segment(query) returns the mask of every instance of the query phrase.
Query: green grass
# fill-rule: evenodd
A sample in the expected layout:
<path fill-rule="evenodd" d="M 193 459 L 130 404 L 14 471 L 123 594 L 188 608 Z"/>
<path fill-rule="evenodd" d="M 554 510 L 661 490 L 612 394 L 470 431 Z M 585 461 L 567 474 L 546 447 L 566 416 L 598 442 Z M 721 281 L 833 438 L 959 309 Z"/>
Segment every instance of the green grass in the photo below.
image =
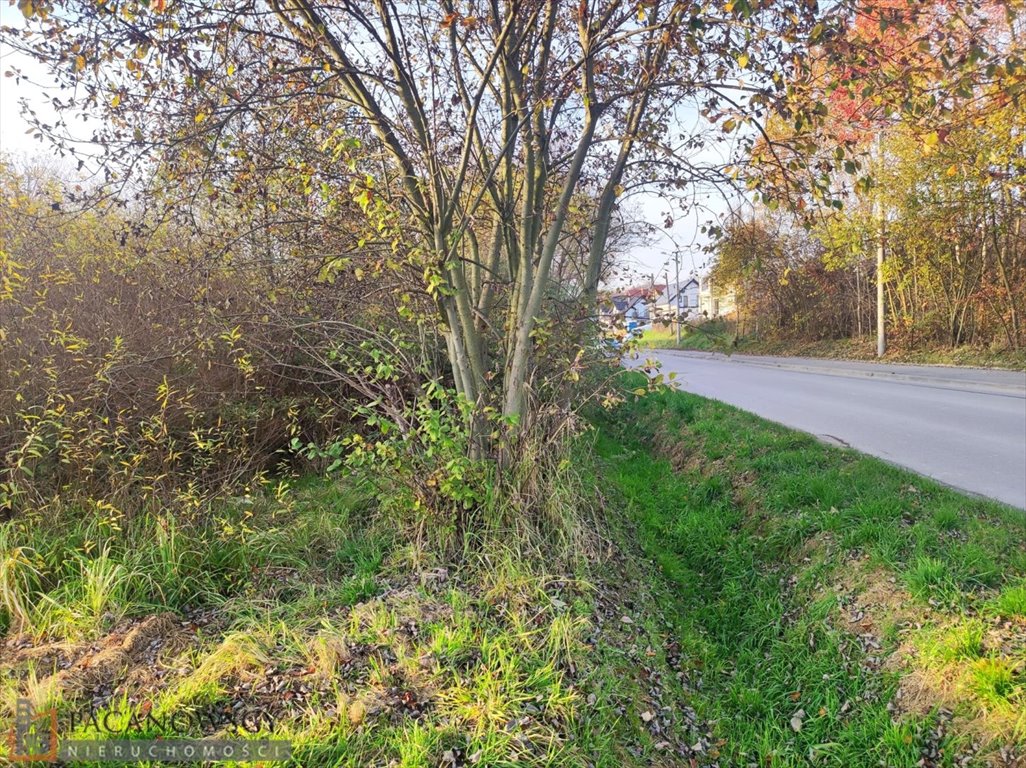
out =
<path fill-rule="evenodd" d="M 696 324 L 682 324 L 680 349 L 727 352 L 732 346 L 733 335 L 723 322 L 714 320 Z M 644 332 L 640 342 L 642 347 L 661 348 L 677 348 L 676 331 L 665 326 L 656 326 Z"/>
<path fill-rule="evenodd" d="M 1022 578 L 1026 571 L 1026 523 L 1021 512 L 958 494 L 917 476 L 855 452 L 836 449 L 733 408 L 684 393 L 665 391 L 641 397 L 631 395 L 615 413 L 602 416 L 598 447 L 609 476 L 639 528 L 642 544 L 673 592 L 663 609 L 671 614 L 695 680 L 693 700 L 701 715 L 717 724 L 715 732 L 730 765 L 776 765 L 915 766 L 929 748 L 936 716 L 929 708 L 900 717 L 888 707 L 905 675 L 914 672 L 937 681 L 945 698 L 937 698 L 932 709 L 955 708 L 972 728 L 947 730 L 941 741 L 946 755 L 972 754 L 971 742 L 982 735 L 985 753 L 1009 741 L 1026 746 L 1026 700 L 1022 685 L 1026 654 L 1021 638 L 1025 626 L 1006 631 L 989 616 L 1021 616 Z M 865 646 L 846 623 L 852 595 L 866 594 L 878 647 Z M 987 635 L 1003 632 L 1004 646 Z M 885 668 L 879 660 L 892 656 L 896 663 Z"/>
<path fill-rule="evenodd" d="M 1006 619 L 1026 619 L 1026 582 L 1009 584 L 996 596 L 989 602 L 988 609 L 995 614 Z"/>
<path fill-rule="evenodd" d="M 110 525 L 77 508 L 0 524 L 0 625 L 20 646 L 1 660 L 0 708 L 9 709 L 20 695 L 57 708 L 63 721 L 89 701 L 122 720 L 146 707 L 155 714 L 220 712 L 240 702 L 270 709 L 275 723 L 259 735 L 293 740 L 296 765 L 366 765 L 437 766 L 449 759 L 487 766 L 761 765 L 915 766 L 930 749 L 980 765 L 994 745 L 1026 740 L 1026 535 L 1022 514 L 952 492 L 906 472 L 698 397 L 663 390 L 595 414 L 596 428 L 559 467 L 548 520 L 561 531 L 553 551 L 578 550 L 569 561 L 526 546 L 516 531 L 498 532 L 454 563 L 404 538 L 399 501 L 381 506 L 361 483 L 303 479 L 290 491 L 222 501 L 184 515 L 153 511 Z M 895 693 L 914 678 L 938 687 L 932 700 L 902 716 Z M 128 653 L 125 638 L 148 627 L 159 629 Z M 959 711 L 957 725 L 941 724 L 940 706 Z M 209 726 L 189 735 L 233 732 Z M 97 735 L 81 722 L 75 735 Z M 153 728 L 135 735 L 173 735 Z"/>
<path fill-rule="evenodd" d="M 1023 687 L 1021 680 L 1022 676 L 1006 659 L 988 658 L 976 662 L 973 667 L 973 682 L 972 689 L 986 706 L 1005 706 L 1014 698 L 1020 700 Z"/>
<path fill-rule="evenodd" d="M 983 657 L 986 647 L 987 624 L 969 618 L 965 623 L 923 634 L 920 648 L 927 662 L 941 665 L 962 660 L 974 660 Z"/>
<path fill-rule="evenodd" d="M 370 508 L 369 498 L 350 488 L 335 488 L 325 484 L 302 487 L 296 495 L 279 501 L 272 496 L 223 501 L 191 520 L 180 521 L 168 514 L 144 514 L 114 527 L 94 521 L 84 509 L 52 510 L 48 518 L 29 516 L 0 525 L 0 545 L 5 555 L 1 576 L 3 604 L 0 625 L 41 638 L 90 639 L 105 633 L 124 616 L 142 616 L 158 610 L 182 611 L 192 606 L 224 600 L 260 587 L 266 574 L 277 569 L 291 569 L 335 584 L 358 595 L 367 591 L 367 577 L 380 567 L 384 545 L 382 536 L 351 519 Z"/>
<path fill-rule="evenodd" d="M 6 719 L 18 697 L 29 697 L 37 708 L 57 707 L 63 737 L 105 737 L 87 721 L 70 726 L 72 715 L 94 702 L 98 721 L 122 722 L 148 711 L 160 722 L 183 713 L 217 713 L 241 704 L 269 710 L 275 723 L 264 735 L 293 741 L 295 765 L 367 765 L 438 766 L 451 754 L 467 764 L 513 766 L 646 765 L 692 736 L 677 714 L 687 702 L 662 649 L 666 631 L 633 545 L 612 560 L 585 546 L 570 566 L 522 552 L 513 533 L 466 555 L 462 563 L 446 562 L 401 538 L 401 509 L 384 510 L 361 485 L 306 478 L 287 494 L 273 493 L 213 503 L 188 518 L 153 513 L 122 521 L 117 528 L 94 522 L 84 510 L 66 509 L 45 518 L 21 518 L 1 525 L 0 618 L 8 636 L 31 646 L 0 659 L 0 711 Z M 562 486 L 550 494 L 568 518 L 596 498 L 577 498 L 578 484 L 598 482 L 587 451 L 582 451 L 578 479 L 569 476 L 570 460 L 557 476 Z M 134 732 L 133 737 L 239 735 L 234 729 L 210 726 L 187 730 L 152 727 Z M 155 626 L 156 650 L 122 652 L 128 633 Z M 656 733 L 641 715 L 659 711 L 666 731 Z M 630 626 L 619 619 L 628 613 L 636 618 Z"/>

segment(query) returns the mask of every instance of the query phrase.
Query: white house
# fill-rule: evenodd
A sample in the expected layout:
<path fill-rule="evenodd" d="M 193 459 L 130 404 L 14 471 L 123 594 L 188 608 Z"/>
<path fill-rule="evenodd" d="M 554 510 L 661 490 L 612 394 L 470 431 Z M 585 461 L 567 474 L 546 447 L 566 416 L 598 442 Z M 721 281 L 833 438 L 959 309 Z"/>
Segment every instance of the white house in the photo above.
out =
<path fill-rule="evenodd" d="M 714 286 L 711 276 L 706 275 L 701 279 L 699 291 L 699 313 L 706 317 L 715 318 L 733 314 L 736 310 L 736 294 L 733 286 Z"/>
<path fill-rule="evenodd" d="M 674 316 L 681 317 L 696 316 L 699 312 L 699 301 L 700 285 L 697 279 L 693 278 L 681 284 L 670 283 L 659 295 L 655 300 L 652 310 L 656 318 L 664 321 L 671 320 Z"/>
<path fill-rule="evenodd" d="M 628 327 L 646 324 L 649 319 L 649 307 L 644 295 L 634 295 L 625 297 L 626 303 L 624 314 Z"/>
<path fill-rule="evenodd" d="M 600 320 L 607 325 L 614 325 L 623 322 L 629 329 L 648 324 L 650 316 L 650 304 L 643 289 L 633 288 L 624 293 L 614 294 L 605 302 L 600 310 Z"/>

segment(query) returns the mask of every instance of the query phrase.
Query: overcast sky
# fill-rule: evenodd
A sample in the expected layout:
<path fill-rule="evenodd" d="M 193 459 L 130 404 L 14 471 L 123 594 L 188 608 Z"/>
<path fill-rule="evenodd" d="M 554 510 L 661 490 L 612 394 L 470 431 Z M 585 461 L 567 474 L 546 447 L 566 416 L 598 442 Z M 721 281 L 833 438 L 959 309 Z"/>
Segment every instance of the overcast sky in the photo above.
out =
<path fill-rule="evenodd" d="M 55 162 L 57 155 L 50 143 L 41 142 L 26 133 L 30 127 L 21 114 L 21 100 L 26 99 L 41 116 L 53 116 L 53 111 L 41 89 L 23 80 L 19 82 L 6 74 L 15 67 L 37 82 L 48 83 L 49 78 L 44 68 L 30 58 L 12 50 L 0 41 L 0 152 L 18 161 L 27 163 L 44 159 L 48 162 Z M 0 0 L 0 26 L 21 26 L 24 21 L 21 10 Z M 66 163 L 68 173 L 74 170 L 74 163 Z"/>
<path fill-rule="evenodd" d="M 726 212 L 730 207 L 721 193 L 713 190 L 705 193 L 699 191 L 693 203 L 700 206 L 683 216 L 679 210 L 673 213 L 673 226 L 667 230 L 663 225 L 669 205 L 651 193 L 634 194 L 629 201 L 634 216 L 651 224 L 655 232 L 650 238 L 650 244 L 634 247 L 622 257 L 619 272 L 610 284 L 617 285 L 647 282 L 651 279 L 658 283 L 664 282 L 668 272 L 671 283 L 674 279 L 674 252 L 679 254 L 682 281 L 692 274 L 704 272 L 708 265 L 708 255 L 701 250 L 708 240 L 700 231 L 702 224 Z M 26 133 L 28 125 L 21 115 L 20 99 L 26 99 L 42 117 L 49 112 L 47 100 L 41 89 L 25 81 L 16 84 L 14 77 L 0 76 L 0 152 L 26 162 L 46 158 L 51 163 L 56 156 L 52 147 L 35 139 Z M 0 70 L 5 73 L 13 67 L 19 68 L 33 81 L 45 83 L 49 81 L 45 71 L 34 62 L 0 43 Z M 17 7 L 0 2 L 0 24 L 19 27 L 23 20 Z M 698 157 L 704 162 L 723 162 L 731 147 L 725 145 L 706 148 Z M 694 115 L 695 126 L 701 127 L 701 118 Z"/>

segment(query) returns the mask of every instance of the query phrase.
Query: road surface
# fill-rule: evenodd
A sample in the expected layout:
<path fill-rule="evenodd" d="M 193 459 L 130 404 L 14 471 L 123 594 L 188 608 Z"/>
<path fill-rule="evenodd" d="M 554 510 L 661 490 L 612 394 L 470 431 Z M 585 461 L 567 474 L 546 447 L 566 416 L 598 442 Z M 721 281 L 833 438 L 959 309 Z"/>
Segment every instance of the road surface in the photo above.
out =
<path fill-rule="evenodd" d="M 726 402 L 782 424 L 817 435 L 828 442 L 845 445 L 905 467 L 955 487 L 1026 510 L 1026 372 L 928 366 L 913 366 L 800 358 L 783 358 L 652 350 L 641 354 L 662 361 L 662 372 L 676 371 L 678 385 L 684 390 Z"/>

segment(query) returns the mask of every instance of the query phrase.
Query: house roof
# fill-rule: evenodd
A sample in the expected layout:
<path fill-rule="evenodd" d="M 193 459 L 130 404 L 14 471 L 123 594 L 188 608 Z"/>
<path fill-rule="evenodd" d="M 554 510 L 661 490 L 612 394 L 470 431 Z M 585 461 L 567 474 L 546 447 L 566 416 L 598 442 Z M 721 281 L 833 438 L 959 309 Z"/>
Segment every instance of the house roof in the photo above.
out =
<path fill-rule="evenodd" d="M 612 295 L 611 300 L 615 312 L 625 312 L 629 305 L 629 297 L 622 295 Z"/>
<path fill-rule="evenodd" d="M 698 287 L 699 283 L 696 278 L 692 278 L 687 281 L 679 283 L 671 283 L 663 289 L 656 300 L 657 304 L 668 304 L 672 302 L 679 296 L 681 292 L 685 291 L 692 286 Z"/>
<path fill-rule="evenodd" d="M 640 304 L 643 305 L 655 299 L 658 294 L 666 289 L 664 284 L 656 284 L 652 286 L 635 286 L 624 289 L 616 293 L 607 294 L 603 300 L 603 307 L 602 312 L 608 314 L 620 314 L 624 313 Z"/>
<path fill-rule="evenodd" d="M 665 284 L 654 284 L 650 286 L 634 286 L 621 291 L 619 295 L 635 298 L 648 298 L 658 294 L 665 290 Z"/>

